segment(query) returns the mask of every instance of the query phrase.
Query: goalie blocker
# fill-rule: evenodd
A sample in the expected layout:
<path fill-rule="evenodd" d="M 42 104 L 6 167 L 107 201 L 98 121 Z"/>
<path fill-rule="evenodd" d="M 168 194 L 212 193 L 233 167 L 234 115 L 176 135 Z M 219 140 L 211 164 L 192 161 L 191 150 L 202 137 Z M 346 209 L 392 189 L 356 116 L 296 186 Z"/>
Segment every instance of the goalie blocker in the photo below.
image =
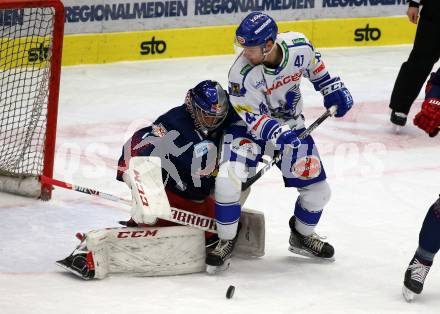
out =
<path fill-rule="evenodd" d="M 205 247 L 205 236 L 202 230 L 184 226 L 174 226 L 170 227 L 118 228 L 109 228 L 91 231 L 84 235 L 80 244 L 71 255 L 64 259 L 56 262 L 57 265 L 86 280 L 93 279 L 102 279 L 112 273 L 126 273 L 141 276 L 157 276 L 176 275 L 202 272 L 206 270 L 205 260 L 207 247 Z M 240 221 L 242 226 L 234 254 L 241 257 L 260 257 L 264 255 L 265 245 L 265 235 L 264 214 L 258 211 L 243 209 Z"/>

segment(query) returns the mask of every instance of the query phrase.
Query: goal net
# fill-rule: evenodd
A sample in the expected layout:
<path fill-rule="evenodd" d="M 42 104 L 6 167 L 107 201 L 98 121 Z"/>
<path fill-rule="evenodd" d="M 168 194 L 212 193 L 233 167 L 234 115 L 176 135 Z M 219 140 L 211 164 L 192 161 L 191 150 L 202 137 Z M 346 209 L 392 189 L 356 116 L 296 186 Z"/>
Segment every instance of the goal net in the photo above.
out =
<path fill-rule="evenodd" d="M 51 195 L 51 186 L 40 184 L 38 178 L 41 174 L 52 178 L 59 88 L 64 19 L 63 4 L 57 0 L 0 0 L 0 190 L 18 194 L 49 199 Z"/>

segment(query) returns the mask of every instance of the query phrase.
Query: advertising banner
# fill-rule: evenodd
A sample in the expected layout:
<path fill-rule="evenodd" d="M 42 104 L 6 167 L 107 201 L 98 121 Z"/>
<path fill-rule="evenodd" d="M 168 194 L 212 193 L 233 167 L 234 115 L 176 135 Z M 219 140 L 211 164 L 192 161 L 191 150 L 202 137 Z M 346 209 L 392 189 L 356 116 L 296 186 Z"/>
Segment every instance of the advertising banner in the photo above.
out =
<path fill-rule="evenodd" d="M 134 32 L 128 32 L 76 35 L 66 36 L 64 42 L 63 64 L 67 65 L 91 63 L 103 63 L 133 60 L 154 60 L 166 58 L 174 58 L 230 54 L 234 53 L 233 43 L 236 24 L 227 26 L 215 26 L 192 28 L 149 30 Z M 413 42 L 416 26 L 408 22 L 407 17 L 374 17 L 370 18 L 334 19 L 326 19 L 286 22 L 278 22 L 280 32 L 289 31 L 297 31 L 305 34 L 317 48 L 349 46 L 354 47 L 390 45 L 409 43 Z"/>
<path fill-rule="evenodd" d="M 234 32 L 241 19 L 250 12 L 256 10 L 264 11 L 274 17 L 279 27 L 279 32 L 294 31 L 304 33 L 317 48 L 326 47 L 388 45 L 409 43 L 413 41 L 416 27 L 403 15 L 406 11 L 406 0 L 400 0 L 180 0 L 158 1 L 118 0 L 64 0 L 65 8 L 65 35 L 62 63 L 68 65 L 158 59 L 229 54 L 233 53 Z M 28 63 L 37 64 L 45 62 L 49 48 L 44 36 L 23 48 Z M 26 15 L 22 9 L 0 11 L 0 26 L 25 26 L 27 22 Z M 16 39 L 18 46 L 26 39 Z"/>
<path fill-rule="evenodd" d="M 147 30 L 226 25 L 236 25 L 245 16 L 252 11 L 264 11 L 272 16 L 277 21 L 295 21 L 315 19 L 351 18 L 362 17 L 375 17 L 404 15 L 406 11 L 406 0 L 174 0 L 152 1 L 128 0 L 65 0 L 65 34 L 122 32 Z"/>

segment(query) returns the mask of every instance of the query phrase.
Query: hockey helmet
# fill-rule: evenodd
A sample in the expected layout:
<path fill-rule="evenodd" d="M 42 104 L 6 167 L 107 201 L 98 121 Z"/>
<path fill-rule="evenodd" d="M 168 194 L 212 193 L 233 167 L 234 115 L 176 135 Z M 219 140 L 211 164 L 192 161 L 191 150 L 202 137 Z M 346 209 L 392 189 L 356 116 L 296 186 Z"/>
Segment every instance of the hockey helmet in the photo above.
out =
<path fill-rule="evenodd" d="M 218 82 L 209 80 L 205 80 L 196 85 L 194 88 L 189 90 L 185 101 L 187 108 L 194 120 L 196 127 L 201 131 L 206 134 L 220 126 L 227 116 L 229 109 L 229 100 L 228 95 Z"/>
<path fill-rule="evenodd" d="M 273 18 L 266 14 L 261 12 L 252 12 L 246 16 L 240 24 L 236 31 L 236 45 L 243 47 L 262 46 L 264 47 L 269 39 L 275 41 L 278 32 L 278 28 Z"/>

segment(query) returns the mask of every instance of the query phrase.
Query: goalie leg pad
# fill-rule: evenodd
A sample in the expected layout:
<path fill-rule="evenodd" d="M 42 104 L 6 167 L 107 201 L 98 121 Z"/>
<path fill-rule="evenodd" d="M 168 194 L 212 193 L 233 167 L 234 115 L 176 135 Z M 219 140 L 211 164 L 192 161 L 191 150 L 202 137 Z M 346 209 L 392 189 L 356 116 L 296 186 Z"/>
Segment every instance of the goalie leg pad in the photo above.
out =
<path fill-rule="evenodd" d="M 95 272 L 94 278 L 102 279 L 106 277 L 108 273 L 128 273 L 143 276 L 154 276 L 175 275 L 200 272 L 205 271 L 205 239 L 203 231 L 183 226 L 174 227 L 142 228 L 114 228 L 92 231 L 86 234 L 86 242 L 87 250 L 93 253 Z"/>
<path fill-rule="evenodd" d="M 265 223 L 264 214 L 260 211 L 243 208 L 241 212 L 240 222 L 241 224 L 241 229 L 239 233 L 238 238 L 234 251 L 234 255 L 247 258 L 252 257 L 260 257 L 264 256 L 265 252 Z"/>

